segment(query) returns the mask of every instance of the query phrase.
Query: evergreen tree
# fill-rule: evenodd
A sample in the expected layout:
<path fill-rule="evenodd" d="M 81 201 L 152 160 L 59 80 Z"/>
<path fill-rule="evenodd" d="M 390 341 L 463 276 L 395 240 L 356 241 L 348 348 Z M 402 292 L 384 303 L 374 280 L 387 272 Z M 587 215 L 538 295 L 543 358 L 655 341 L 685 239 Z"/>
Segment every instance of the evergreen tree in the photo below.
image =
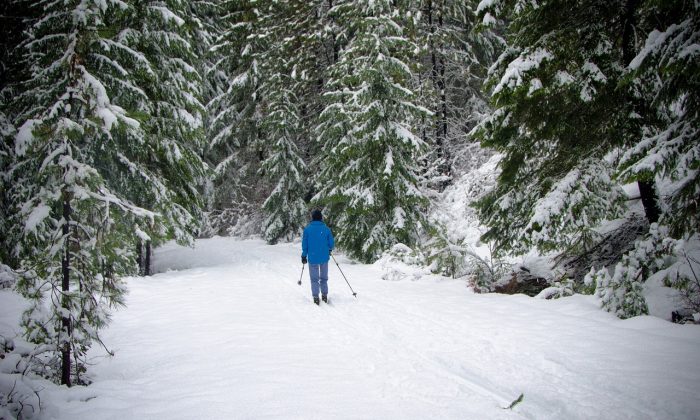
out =
<path fill-rule="evenodd" d="M 621 261 L 612 268 L 612 277 L 607 268 L 602 268 L 596 272 L 593 267 L 585 280 L 587 284 L 595 284 L 596 295 L 600 297 L 603 308 L 623 319 L 641 315 L 648 314 L 648 308 L 643 293 L 643 282 L 652 275 L 667 269 L 679 259 L 676 250 L 679 246 L 679 242 L 669 237 L 668 229 L 655 223 L 650 226 L 648 235 L 644 239 L 636 241 L 633 249 L 622 257 Z M 676 278 L 683 277 L 677 273 Z M 666 275 L 670 276 L 671 272 Z"/>
<path fill-rule="evenodd" d="M 294 94 L 280 85 L 278 90 L 270 96 L 270 107 L 264 124 L 268 138 L 268 157 L 262 164 L 265 175 L 273 184 L 274 188 L 263 204 L 266 215 L 263 225 L 263 236 L 269 243 L 275 243 L 280 239 L 285 237 L 290 238 L 299 234 L 307 219 L 307 209 L 303 197 L 305 193 L 304 188 L 304 178 L 306 167 L 299 155 L 297 146 L 299 127 L 299 114 L 295 105 L 297 101 Z"/>
<path fill-rule="evenodd" d="M 18 85 L 29 76 L 22 59 L 22 49 L 18 47 L 22 41 L 22 36 L 31 21 L 35 18 L 38 13 L 36 9 L 31 7 L 31 2 L 27 0 L 8 1 L 0 3 L 0 180 L 0 242 L 0 260 L 16 269 L 17 265 L 14 251 L 20 241 L 21 235 L 16 222 L 16 215 L 13 210 L 12 195 L 12 179 L 11 168 L 15 159 L 13 147 L 16 130 L 14 123 L 14 115 L 17 111 L 12 105 L 14 97 L 18 96 Z"/>
<path fill-rule="evenodd" d="M 136 272 L 134 250 L 140 239 L 188 241 L 197 227 L 200 198 L 196 188 L 204 168 L 196 153 L 201 136 L 201 105 L 198 100 L 200 81 L 192 64 L 194 60 L 183 15 L 185 2 L 142 2 L 134 7 L 117 0 L 103 3 L 44 1 L 35 4 L 43 16 L 29 29 L 25 55 L 31 75 L 16 103 L 18 132 L 14 149 L 17 159 L 13 167 L 14 202 L 24 236 L 19 250 L 24 274 L 17 287 L 35 303 L 23 317 L 30 340 L 45 345 L 49 366 L 60 366 L 62 383 L 70 384 L 74 378 L 80 380 L 85 353 L 109 319 L 109 307 L 121 304 L 124 290 L 119 277 Z"/>
<path fill-rule="evenodd" d="M 223 30 L 221 21 L 223 0 L 196 0 L 189 2 L 187 17 L 192 21 L 193 33 L 193 51 L 195 59 L 195 67 L 201 76 L 202 92 L 202 101 L 204 105 L 203 124 L 204 149 L 202 155 L 207 165 L 211 169 L 210 161 L 207 157 L 208 145 L 210 129 L 214 116 L 207 108 L 207 104 L 222 93 L 227 81 L 227 76 L 215 68 L 216 61 L 220 58 L 212 49 Z M 213 207 L 215 193 L 212 182 L 213 174 L 210 169 L 204 187 L 204 207 L 206 211 Z M 208 229 L 205 212 L 202 230 Z"/>
<path fill-rule="evenodd" d="M 260 87 L 265 97 L 265 116 L 263 120 L 264 146 L 266 158 L 262 163 L 262 172 L 274 188 L 263 204 L 263 209 L 266 215 L 262 228 L 265 239 L 272 243 L 283 237 L 290 238 L 299 233 L 307 220 L 307 209 L 304 199 L 309 188 L 306 178 L 306 166 L 300 154 L 308 146 L 309 120 L 307 114 L 312 100 L 317 99 L 310 90 L 319 74 L 313 56 L 320 46 L 318 33 L 320 20 L 316 18 L 317 4 L 295 0 L 272 3 L 263 18 L 267 48 L 261 58 L 261 64 L 264 69 L 265 79 Z"/>
<path fill-rule="evenodd" d="M 491 229 L 485 236 L 496 240 L 502 251 L 524 252 L 533 245 L 542 250 L 583 251 L 591 240 L 592 229 L 602 220 L 619 217 L 624 208 L 618 184 L 637 181 L 650 231 L 614 268 L 612 277 L 605 268 L 593 275 L 605 308 L 623 317 L 647 313 L 641 283 L 667 266 L 662 262 L 677 259 L 672 247 L 659 239 L 659 232 L 666 232 L 666 223 L 676 238 L 698 235 L 697 198 L 700 188 L 697 174 L 699 165 L 697 97 L 698 54 L 690 46 L 699 39 L 698 6 L 684 1 L 605 1 L 589 0 L 572 4 L 554 0 L 535 3 L 516 1 L 483 2 L 481 13 L 485 21 L 494 21 L 493 14 L 510 20 L 511 47 L 502 55 L 489 81 L 497 111 L 481 125 L 479 133 L 484 142 L 505 153 L 498 187 L 479 203 L 480 214 Z M 636 34 L 649 34 L 644 45 Z"/>
<path fill-rule="evenodd" d="M 604 268 L 591 276 L 597 283 L 597 292 L 602 298 L 603 307 L 623 318 L 647 313 L 641 283 L 653 275 L 663 275 L 667 284 L 679 289 L 689 305 L 698 300 L 697 279 L 692 270 L 692 260 L 684 249 L 684 244 L 697 240 L 700 229 L 697 199 L 700 194 L 700 183 L 698 173 L 700 166 L 700 123 L 698 118 L 700 54 L 691 47 L 700 41 L 700 7 L 696 4 L 675 1 L 660 3 L 649 1 L 641 4 L 639 8 L 641 17 L 659 28 L 651 30 L 644 45 L 629 65 L 624 85 L 632 91 L 636 100 L 649 105 L 639 117 L 644 125 L 640 141 L 625 151 L 620 164 L 621 178 L 628 180 L 641 180 L 648 184 L 655 183 L 661 187 L 659 221 L 662 225 L 652 224 L 648 234 L 614 268 L 614 274 L 611 278 Z M 672 238 L 685 239 L 678 242 Z M 678 268 L 687 264 L 687 269 Z"/>
<path fill-rule="evenodd" d="M 196 25 L 186 0 L 154 0 L 138 2 L 129 23 L 131 27 L 126 38 L 135 50 L 142 51 L 143 57 L 150 64 L 151 72 L 141 74 L 137 82 L 147 95 L 147 100 L 132 103 L 148 115 L 143 124 L 148 134 L 147 151 L 140 147 L 139 154 L 125 155 L 151 169 L 150 182 L 159 183 L 159 187 L 127 196 L 135 203 L 145 207 L 153 206 L 153 210 L 160 214 L 159 222 L 149 229 L 155 245 L 164 239 L 175 239 L 183 243 L 190 243 L 199 226 L 202 216 L 201 210 L 203 206 L 200 190 L 205 181 L 206 166 L 200 157 L 205 146 L 203 122 L 204 106 L 201 101 L 202 93 L 202 79 L 197 69 L 194 43 Z"/>
<path fill-rule="evenodd" d="M 32 74 L 17 105 L 23 110 L 19 115 L 20 128 L 15 141 L 16 162 L 13 194 L 24 235 L 20 251 L 22 276 L 17 288 L 34 303 L 25 313 L 23 320 L 29 340 L 43 345 L 48 365 L 58 367 L 54 372 L 63 384 L 71 384 L 85 368 L 81 362 L 92 341 L 99 340 L 98 331 L 108 322 L 108 307 L 121 304 L 124 290 L 118 276 L 133 266 L 133 256 L 129 251 L 134 217 L 154 217 L 150 212 L 140 209 L 121 199 L 110 189 L 98 170 L 101 156 L 114 142 L 113 132 L 125 137 L 143 137 L 140 125 L 122 108 L 112 103 L 102 79 L 125 72 L 117 56 L 123 46 L 108 29 L 104 19 L 108 13 L 122 13 L 119 3 L 91 4 L 42 1 L 35 5 L 43 10 L 42 18 L 31 27 L 26 45 L 26 59 Z"/>
<path fill-rule="evenodd" d="M 12 248 L 16 242 L 17 236 L 13 234 L 16 230 L 12 228 L 11 220 L 12 214 L 10 203 L 10 193 L 11 179 L 9 169 L 13 160 L 13 154 L 10 147 L 11 143 L 9 140 L 14 137 L 15 131 L 13 126 L 5 114 L 0 109 L 0 230 L 3 234 L 0 240 L 0 262 L 13 265 L 11 262 Z"/>
<path fill-rule="evenodd" d="M 227 0 L 221 4 L 223 33 L 217 38 L 212 48 L 216 58 L 209 75 L 219 80 L 221 91 L 207 105 L 207 110 L 211 117 L 209 132 L 208 159 L 214 167 L 214 199 L 212 205 L 214 209 L 225 209 L 237 204 L 248 202 L 261 202 L 267 195 L 268 187 L 256 180 L 263 156 L 261 127 L 263 114 L 263 103 L 260 88 L 263 78 L 260 56 L 267 49 L 260 21 L 266 7 L 264 2 L 240 0 Z"/>
<path fill-rule="evenodd" d="M 382 251 L 399 242 L 411 245 L 417 241 L 421 229 L 426 226 L 424 212 L 427 201 L 417 187 L 417 158 L 424 149 L 425 143 L 412 131 L 420 117 L 429 112 L 415 104 L 415 93 L 410 89 L 414 76 L 408 62 L 416 48 L 399 20 L 407 11 L 389 1 L 362 1 L 342 3 L 334 6 L 329 12 L 341 27 L 338 37 L 347 40 L 347 44 L 340 52 L 338 61 L 330 68 L 330 78 L 326 84 L 326 106 L 320 116 L 319 136 L 324 152 L 320 160 L 322 170 L 319 179 L 320 190 L 314 199 L 330 208 L 330 220 L 336 224 L 338 242 L 350 255 L 363 261 L 373 261 Z"/>
<path fill-rule="evenodd" d="M 640 102 L 651 104 L 643 115 L 644 127 L 640 141 L 624 153 L 620 166 L 622 178 L 629 181 L 640 179 L 650 182 L 656 181 L 662 188 L 660 223 L 670 226 L 672 235 L 676 238 L 682 238 L 700 232 L 700 208 L 698 204 L 700 193 L 700 71 L 700 54 L 692 47 L 700 42 L 700 5 L 695 2 L 673 1 L 660 2 L 646 1 L 640 7 L 640 14 L 655 25 L 649 34 L 644 45 L 628 67 L 630 72 L 625 81 Z"/>
<path fill-rule="evenodd" d="M 534 3 L 517 0 L 509 1 L 482 2 L 480 12 L 485 22 L 494 21 L 494 15 L 509 20 L 509 46 L 495 65 L 489 82 L 496 111 L 480 125 L 478 133 L 484 144 L 504 153 L 498 187 L 479 202 L 480 217 L 490 228 L 484 238 L 496 241 L 499 251 L 525 252 L 534 245 L 543 251 L 555 249 L 582 249 L 590 244 L 595 235 L 593 229 L 602 219 L 619 217 L 623 208 L 623 195 L 615 179 L 616 152 L 638 142 L 641 134 L 641 125 L 637 117 L 643 104 L 631 100 L 630 95 L 618 86 L 624 77 L 630 41 L 628 34 L 636 22 L 629 16 L 629 2 L 590 0 L 574 3 L 553 0 Z"/>

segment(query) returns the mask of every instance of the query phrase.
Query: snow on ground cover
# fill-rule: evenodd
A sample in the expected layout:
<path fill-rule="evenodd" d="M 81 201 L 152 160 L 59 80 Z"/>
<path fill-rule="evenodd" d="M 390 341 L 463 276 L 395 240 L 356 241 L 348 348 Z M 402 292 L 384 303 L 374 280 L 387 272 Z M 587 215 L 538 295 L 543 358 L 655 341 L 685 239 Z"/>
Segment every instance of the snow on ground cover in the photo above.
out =
<path fill-rule="evenodd" d="M 335 265 L 330 268 L 330 306 L 311 304 L 306 273 L 301 287 L 296 284 L 301 271 L 299 244 L 266 245 L 261 241 L 214 238 L 197 242 L 196 250 L 169 245 L 155 252 L 156 276 L 128 278 L 128 307 L 116 313 L 112 325 L 102 334 L 106 344 L 117 353 L 110 359 L 94 350 L 93 385 L 86 388 L 51 388 L 44 391 L 45 417 L 53 419 L 432 419 L 694 419 L 700 412 L 700 365 L 696 360 L 700 341 L 700 326 L 672 324 L 653 317 L 640 317 L 623 321 L 599 309 L 595 298 L 581 295 L 549 302 L 520 295 L 474 294 L 460 281 L 425 275 L 420 281 L 381 281 L 381 267 L 355 264 L 340 256 L 335 256 L 359 297 L 355 301 Z M 503 410 L 523 392 L 525 399 L 511 410 Z"/>

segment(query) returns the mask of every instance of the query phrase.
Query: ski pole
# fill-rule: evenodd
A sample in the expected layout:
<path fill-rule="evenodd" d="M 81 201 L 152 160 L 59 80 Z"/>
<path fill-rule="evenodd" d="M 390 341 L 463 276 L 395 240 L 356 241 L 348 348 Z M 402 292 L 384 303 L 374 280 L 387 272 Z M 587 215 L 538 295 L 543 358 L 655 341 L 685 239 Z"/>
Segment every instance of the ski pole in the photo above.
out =
<path fill-rule="evenodd" d="M 347 279 L 339 265 L 333 255 L 331 253 L 331 256 L 336 264 L 343 277 L 348 285 L 352 293 L 355 298 L 357 297 L 357 293 L 355 293 Z"/>
<path fill-rule="evenodd" d="M 303 264 L 302 269 L 302 270 L 299 281 L 298 280 L 298 285 L 301 285 L 302 283 L 302 279 L 305 266 L 305 264 Z"/>

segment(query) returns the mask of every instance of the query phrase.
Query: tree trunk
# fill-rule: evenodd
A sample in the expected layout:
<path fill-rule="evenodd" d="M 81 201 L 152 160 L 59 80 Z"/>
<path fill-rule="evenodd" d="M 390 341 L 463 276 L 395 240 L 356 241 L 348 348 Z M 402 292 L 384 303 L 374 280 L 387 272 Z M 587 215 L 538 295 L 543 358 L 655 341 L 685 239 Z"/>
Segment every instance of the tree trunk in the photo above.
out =
<path fill-rule="evenodd" d="M 62 232 L 64 237 L 64 256 L 62 260 L 62 294 L 61 305 L 63 310 L 69 313 L 70 307 L 70 301 L 67 295 L 70 288 L 70 242 L 69 238 L 70 230 L 71 203 L 67 192 L 63 192 L 63 214 L 64 224 L 62 228 Z M 71 387 L 71 352 L 70 339 L 72 335 L 72 331 L 70 317 L 62 316 L 62 331 L 66 338 L 66 342 L 62 344 L 62 349 L 61 384 Z"/>
<path fill-rule="evenodd" d="M 626 0 L 623 20 L 623 32 L 622 39 L 623 57 L 624 65 L 627 66 L 636 55 L 634 40 L 635 13 L 640 1 L 641 0 Z"/>
<path fill-rule="evenodd" d="M 650 224 L 658 222 L 660 214 L 660 210 L 657 199 L 657 195 L 654 187 L 654 183 L 649 181 L 638 181 L 638 185 L 640 196 L 645 212 L 646 217 Z"/>
<path fill-rule="evenodd" d="M 143 247 L 143 241 L 139 239 L 137 247 L 137 259 L 139 270 L 139 275 L 143 276 L 145 273 L 144 262 Z"/>
<path fill-rule="evenodd" d="M 151 274 L 151 266 L 150 268 L 151 260 L 151 241 L 146 241 L 146 246 L 145 263 L 144 272 L 145 276 L 150 276 Z"/>
<path fill-rule="evenodd" d="M 339 56 L 339 48 L 334 30 L 331 34 L 332 38 L 332 43 L 333 43 L 332 47 L 333 51 L 333 62 L 330 64 L 334 64 L 338 62 Z M 328 0 L 328 2 L 329 10 L 333 8 L 333 0 Z M 335 24 L 335 19 L 331 17 L 331 22 Z"/>

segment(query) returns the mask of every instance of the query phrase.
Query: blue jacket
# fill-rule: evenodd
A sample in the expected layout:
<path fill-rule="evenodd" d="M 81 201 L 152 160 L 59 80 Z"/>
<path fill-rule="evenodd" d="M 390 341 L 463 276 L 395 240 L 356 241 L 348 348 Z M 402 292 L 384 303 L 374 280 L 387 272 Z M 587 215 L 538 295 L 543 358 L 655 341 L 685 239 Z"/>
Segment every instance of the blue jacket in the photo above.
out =
<path fill-rule="evenodd" d="M 334 248 L 334 238 L 329 228 L 321 221 L 313 221 L 303 230 L 302 245 L 302 257 L 307 257 L 310 264 L 323 264 L 328 262 L 330 253 Z"/>

